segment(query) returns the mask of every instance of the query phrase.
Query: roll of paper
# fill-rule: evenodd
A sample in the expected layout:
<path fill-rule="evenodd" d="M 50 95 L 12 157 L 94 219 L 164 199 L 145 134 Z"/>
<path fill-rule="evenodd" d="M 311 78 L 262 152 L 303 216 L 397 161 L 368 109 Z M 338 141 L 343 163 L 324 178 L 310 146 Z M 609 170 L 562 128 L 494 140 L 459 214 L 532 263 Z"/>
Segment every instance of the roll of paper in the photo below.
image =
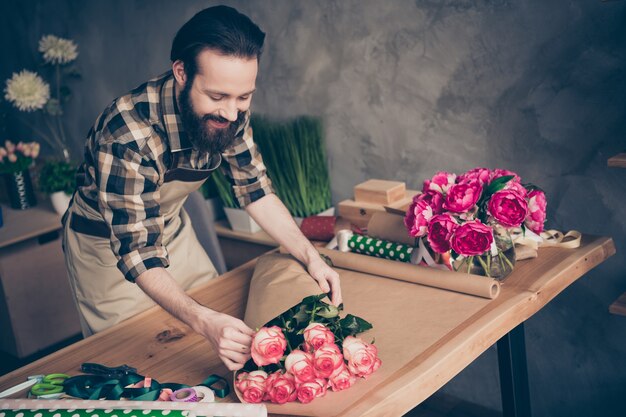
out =
<path fill-rule="evenodd" d="M 327 256 L 331 259 L 335 267 L 352 270 L 404 281 L 492 299 L 496 298 L 500 291 L 500 283 L 494 279 L 487 277 L 464 273 L 437 269 L 363 255 L 349 252 L 345 253 L 324 248 L 317 248 L 320 254 Z"/>
<path fill-rule="evenodd" d="M 372 237 L 393 242 L 399 243 L 411 246 L 415 246 L 415 238 L 409 235 L 404 224 L 404 217 L 400 215 L 383 212 L 375 212 L 369 221 L 367 234 Z"/>
<path fill-rule="evenodd" d="M 410 262 L 412 254 L 415 248 L 408 245 L 402 244 L 374 238 L 368 236 L 352 235 L 348 241 L 348 247 L 351 252 L 397 261 L 406 262 Z"/>

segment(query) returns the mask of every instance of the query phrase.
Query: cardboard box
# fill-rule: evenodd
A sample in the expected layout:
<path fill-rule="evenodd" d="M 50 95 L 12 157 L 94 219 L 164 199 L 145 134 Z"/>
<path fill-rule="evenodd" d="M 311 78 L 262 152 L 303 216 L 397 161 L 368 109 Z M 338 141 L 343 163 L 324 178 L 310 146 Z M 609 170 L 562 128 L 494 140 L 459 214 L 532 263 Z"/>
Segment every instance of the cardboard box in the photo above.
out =
<path fill-rule="evenodd" d="M 406 188 L 404 182 L 380 180 L 376 179 L 372 179 L 359 184 L 354 187 L 354 196 L 356 202 L 390 205 L 404 199 L 406 195 Z"/>
<path fill-rule="evenodd" d="M 367 227 L 369 220 L 375 212 L 379 211 L 384 212 L 386 206 L 404 211 L 408 208 L 414 195 L 415 195 L 419 192 L 415 190 L 406 190 L 403 198 L 391 204 L 376 204 L 364 202 L 359 202 L 349 199 L 341 201 L 338 205 L 338 215 L 348 220 L 353 224 L 359 227 L 363 228 Z"/>

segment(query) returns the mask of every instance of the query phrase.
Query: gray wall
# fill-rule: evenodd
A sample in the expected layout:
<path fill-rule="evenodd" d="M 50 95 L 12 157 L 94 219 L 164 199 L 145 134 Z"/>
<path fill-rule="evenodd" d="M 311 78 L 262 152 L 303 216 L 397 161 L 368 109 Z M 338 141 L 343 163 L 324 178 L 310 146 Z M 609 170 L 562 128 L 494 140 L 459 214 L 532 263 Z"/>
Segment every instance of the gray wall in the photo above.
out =
<path fill-rule="evenodd" d="M 457 0 L 375 1 L 225 1 L 252 17 L 269 34 L 253 109 L 277 117 L 308 113 L 325 118 L 334 203 L 351 196 L 353 185 L 370 177 L 402 180 L 416 188 L 437 170 L 461 171 L 477 166 L 500 167 L 516 170 L 523 178 L 546 189 L 549 203 L 549 226 L 614 237 L 619 254 L 581 279 L 526 323 L 526 332 L 533 412 L 537 416 L 617 416 L 625 408 L 618 398 L 626 393 L 626 317 L 609 315 L 607 306 L 626 289 L 626 263 L 621 254 L 626 242 L 626 170 L 606 168 L 607 157 L 626 150 L 626 82 L 625 78 L 626 2 L 593 0 L 471 1 Z M 80 45 L 79 65 L 85 78 L 76 84 L 74 100 L 68 112 L 76 157 L 80 156 L 79 144 L 100 110 L 113 98 L 167 68 L 170 41 L 177 28 L 200 9 L 215 2 L 117 1 L 26 1 L 0 5 L 1 80 L 23 67 L 36 69 L 36 44 L 41 34 L 53 33 L 74 38 Z M 494 347 L 443 389 L 447 392 L 494 409 L 500 409 L 496 357 Z M 19 128 L 9 122 L 8 135 L 19 134 Z"/>

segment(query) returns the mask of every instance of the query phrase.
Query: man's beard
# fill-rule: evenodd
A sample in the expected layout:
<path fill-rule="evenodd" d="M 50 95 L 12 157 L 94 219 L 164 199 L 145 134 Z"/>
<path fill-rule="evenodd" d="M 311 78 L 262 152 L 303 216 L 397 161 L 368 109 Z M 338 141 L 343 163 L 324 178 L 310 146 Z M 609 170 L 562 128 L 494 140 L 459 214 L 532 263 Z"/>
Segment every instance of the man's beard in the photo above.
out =
<path fill-rule="evenodd" d="M 190 91 L 192 82 L 187 82 L 180 94 L 180 111 L 182 124 L 185 131 L 194 148 L 201 152 L 207 152 L 212 155 L 223 152 L 234 142 L 237 129 L 241 124 L 245 117 L 245 112 L 238 112 L 238 116 L 236 121 L 231 123 L 225 128 L 213 128 L 209 126 L 208 121 L 211 120 L 220 123 L 230 122 L 227 119 L 216 115 L 207 114 L 203 116 L 196 115 L 191 102 Z"/>

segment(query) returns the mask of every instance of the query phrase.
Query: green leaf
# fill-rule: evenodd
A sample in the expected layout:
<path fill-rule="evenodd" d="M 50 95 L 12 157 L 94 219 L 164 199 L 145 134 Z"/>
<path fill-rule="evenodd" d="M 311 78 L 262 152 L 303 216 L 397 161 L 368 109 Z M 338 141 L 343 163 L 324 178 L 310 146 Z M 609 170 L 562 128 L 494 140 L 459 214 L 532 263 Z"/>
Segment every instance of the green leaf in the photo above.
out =
<path fill-rule="evenodd" d="M 309 296 L 304 298 L 301 302 L 300 304 L 302 304 L 311 305 L 320 301 L 328 295 L 324 293 L 321 293 L 323 294 Z"/>
<path fill-rule="evenodd" d="M 322 307 L 315 313 L 318 316 L 323 318 L 330 319 L 338 316 L 339 314 L 339 310 L 336 306 L 323 303 Z"/>
<path fill-rule="evenodd" d="M 490 183 L 485 192 L 487 195 L 489 197 L 496 192 L 501 190 L 505 187 L 506 183 L 510 181 L 514 176 L 509 175 L 507 176 L 503 176 L 495 179 Z"/>
<path fill-rule="evenodd" d="M 71 90 L 66 86 L 61 86 L 60 90 L 61 100 L 62 103 L 67 103 L 70 99 L 72 95 Z"/>
<path fill-rule="evenodd" d="M 340 324 L 342 332 L 343 337 L 356 335 L 372 328 L 372 324 L 365 320 L 349 313 L 346 317 L 340 320 Z"/>

